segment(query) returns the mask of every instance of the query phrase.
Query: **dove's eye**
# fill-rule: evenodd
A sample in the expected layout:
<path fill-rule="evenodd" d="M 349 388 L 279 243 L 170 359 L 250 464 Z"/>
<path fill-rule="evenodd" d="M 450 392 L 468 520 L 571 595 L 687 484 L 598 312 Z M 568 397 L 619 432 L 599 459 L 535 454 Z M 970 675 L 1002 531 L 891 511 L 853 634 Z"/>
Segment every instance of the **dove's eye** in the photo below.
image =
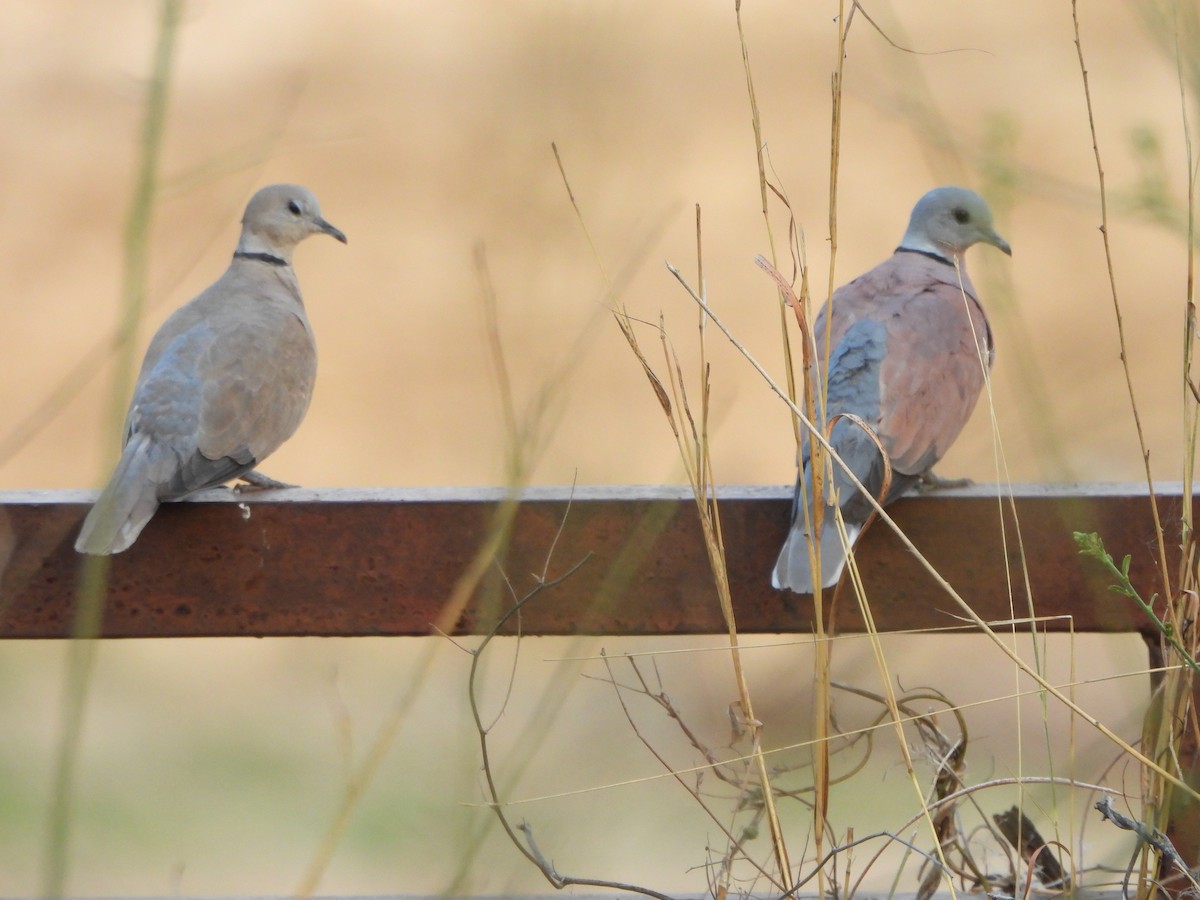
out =
<path fill-rule="evenodd" d="M 299 205 L 295 200 L 291 200 L 288 204 L 288 210 L 294 215 L 299 216 L 301 213 L 301 209 Z"/>
<path fill-rule="evenodd" d="M 960 207 L 953 209 L 952 214 L 956 222 L 960 224 L 964 224 L 969 221 L 970 216 L 966 209 Z"/>

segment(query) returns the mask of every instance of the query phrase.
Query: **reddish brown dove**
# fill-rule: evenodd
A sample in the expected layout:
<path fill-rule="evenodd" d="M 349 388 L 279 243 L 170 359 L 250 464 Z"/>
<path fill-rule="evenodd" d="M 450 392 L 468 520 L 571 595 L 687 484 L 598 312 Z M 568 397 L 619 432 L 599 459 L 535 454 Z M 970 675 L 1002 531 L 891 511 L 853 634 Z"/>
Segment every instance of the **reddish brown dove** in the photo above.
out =
<path fill-rule="evenodd" d="M 947 186 L 931 190 L 914 206 L 907 231 L 892 257 L 837 290 L 815 323 L 816 357 L 808 375 L 819 391 L 827 386 L 824 423 L 841 414 L 855 414 L 875 431 L 892 464 L 891 481 L 886 496 L 880 496 L 886 468 L 876 445 L 859 426 L 844 418 L 835 423 L 830 443 L 862 483 L 883 505 L 897 499 L 928 475 L 964 427 L 978 399 L 993 358 L 992 337 L 986 316 L 965 270 L 964 251 L 981 241 L 1011 255 L 1011 247 L 995 232 L 987 203 L 972 190 Z M 822 585 L 830 588 L 840 580 L 847 553 L 838 534 L 832 502 L 837 495 L 851 545 L 867 522 L 872 508 L 835 462 L 832 485 L 827 485 L 821 533 L 817 545 Z M 802 443 L 802 472 L 796 487 L 791 529 L 772 574 L 773 587 L 808 594 L 814 589 L 807 522 L 812 520 L 812 477 L 808 437 Z M 827 381 L 821 379 L 827 330 L 831 339 Z"/>
<path fill-rule="evenodd" d="M 84 522 L 75 547 L 81 553 L 100 555 L 122 552 L 132 544 L 163 501 L 175 500 L 241 476 L 261 485 L 277 485 L 252 470 L 296 431 L 310 404 L 317 364 L 316 347 L 291 259 L 296 245 L 311 234 L 325 233 L 345 243 L 345 234 L 323 219 L 315 196 L 302 186 L 282 184 L 264 187 L 250 200 L 242 220 L 242 232 L 230 266 L 216 282 L 168 318 L 150 343 L 136 384 L 126 421 L 123 453 L 110 480 Z"/>

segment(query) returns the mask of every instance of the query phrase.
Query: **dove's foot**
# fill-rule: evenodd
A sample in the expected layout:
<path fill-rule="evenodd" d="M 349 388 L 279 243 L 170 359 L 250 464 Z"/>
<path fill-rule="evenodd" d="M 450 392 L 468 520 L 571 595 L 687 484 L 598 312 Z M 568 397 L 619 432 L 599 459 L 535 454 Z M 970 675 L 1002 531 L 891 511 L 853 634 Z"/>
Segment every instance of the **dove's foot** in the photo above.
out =
<path fill-rule="evenodd" d="M 929 470 L 922 474 L 917 485 L 918 493 L 928 493 L 946 489 L 957 488 L 972 486 L 974 483 L 972 479 L 966 478 L 949 479 L 940 477 Z"/>
<path fill-rule="evenodd" d="M 235 486 L 234 490 L 238 493 L 248 493 L 265 490 L 292 488 L 299 487 L 297 485 L 275 480 L 256 470 L 249 470 L 238 477 L 242 483 Z"/>

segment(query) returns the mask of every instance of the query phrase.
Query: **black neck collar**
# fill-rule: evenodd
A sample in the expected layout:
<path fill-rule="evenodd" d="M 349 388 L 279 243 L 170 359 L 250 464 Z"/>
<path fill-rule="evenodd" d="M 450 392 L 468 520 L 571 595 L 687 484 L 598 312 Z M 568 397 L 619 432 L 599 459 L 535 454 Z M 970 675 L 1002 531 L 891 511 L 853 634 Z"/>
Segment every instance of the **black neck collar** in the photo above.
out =
<path fill-rule="evenodd" d="M 236 251 L 233 255 L 235 259 L 249 259 L 261 261 L 270 265 L 283 267 L 288 265 L 288 262 L 284 259 L 275 255 L 263 252 Z"/>
<path fill-rule="evenodd" d="M 902 252 L 909 253 L 913 253 L 925 256 L 936 261 L 950 266 L 954 265 L 952 261 L 941 255 L 932 251 L 905 247 L 901 246 L 896 249 L 896 253 Z"/>

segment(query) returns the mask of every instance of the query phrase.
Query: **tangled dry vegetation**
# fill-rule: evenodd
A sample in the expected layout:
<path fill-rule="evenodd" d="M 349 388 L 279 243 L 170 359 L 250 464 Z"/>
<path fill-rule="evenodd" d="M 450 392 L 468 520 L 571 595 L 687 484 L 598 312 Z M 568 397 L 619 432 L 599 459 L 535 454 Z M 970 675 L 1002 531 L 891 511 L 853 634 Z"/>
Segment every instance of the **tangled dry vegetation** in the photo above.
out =
<path fill-rule="evenodd" d="M 1139 587 L 1128 581 L 1129 560 L 1116 564 L 1096 535 L 1076 534 L 1082 553 L 1106 568 L 1113 591 L 1138 604 L 1160 636 L 1155 686 L 1140 746 L 1129 745 L 1044 678 L 1035 647 L 1032 664 L 1016 655 L 952 587 L 942 582 L 947 595 L 1036 683 L 1043 704 L 1063 704 L 1114 742 L 1114 767 L 1133 761 L 1140 769 L 1140 795 L 1070 775 L 977 781 L 969 776 L 967 721 L 952 697 L 929 691 L 894 692 L 881 642 L 872 634 L 885 695 L 837 682 L 830 675 L 836 635 L 824 633 L 824 603 L 857 602 L 869 622 L 870 601 L 853 569 L 832 598 L 817 591 L 813 737 L 786 762 L 764 747 L 765 724 L 755 717 L 751 688 L 745 675 L 725 563 L 718 495 L 708 443 L 710 375 L 704 346 L 713 325 L 737 347 L 792 413 L 798 439 L 804 429 L 813 436 L 815 457 L 833 454 L 813 414 L 819 405 L 809 385 L 797 392 L 792 346 L 798 342 L 805 371 L 814 311 L 801 228 L 792 215 L 785 188 L 770 180 L 748 49 L 741 35 L 769 257 L 758 260 L 777 287 L 785 381 L 780 385 L 720 321 L 720 301 L 710 301 L 704 283 L 702 210 L 696 208 L 696 275 L 693 284 L 671 263 L 668 267 L 697 308 L 700 367 L 692 401 L 683 367 L 663 323 L 639 323 L 623 308 L 616 289 L 605 299 L 672 430 L 691 485 L 729 637 L 729 661 L 739 693 L 729 706 L 730 737 L 719 745 L 690 725 L 688 712 L 676 706 L 653 661 L 604 657 L 601 679 L 610 686 L 633 734 L 691 799 L 721 839 L 706 848 L 704 865 L 712 896 L 790 897 L 801 892 L 853 898 L 870 870 L 886 857 L 895 868 L 894 889 L 902 887 L 904 866 L 914 858 L 917 895 L 923 900 L 942 890 L 984 891 L 994 897 L 1118 888 L 1126 896 L 1189 896 L 1200 892 L 1193 861 L 1181 858 L 1166 834 L 1172 815 L 1199 802 L 1180 748 L 1197 744 L 1200 728 L 1193 703 L 1197 645 L 1196 552 L 1190 502 L 1184 502 L 1181 522 L 1162 519 L 1150 472 L 1132 379 L 1124 353 L 1132 423 L 1141 444 L 1158 533 L 1161 584 Z M 853 778 L 883 745 L 879 737 L 890 728 L 917 802 L 911 819 L 897 829 L 866 835 L 840 830 L 830 788 Z M 1018 808 L 993 810 L 988 790 L 1010 784 L 1055 783 L 1068 793 L 1085 793 L 1105 825 L 1129 833 L 1132 858 L 1124 870 L 1095 866 L 1053 813 Z M 617 888 L 656 897 L 669 895 L 634 884 L 562 875 L 539 849 L 532 825 L 510 823 L 488 751 L 489 729 L 476 714 L 493 808 L 515 845 L 554 885 Z M 1078 8 L 1072 5 L 1084 104 L 1091 124 L 1101 219 L 1118 338 L 1124 347 L 1122 306 L 1108 239 L 1108 195 L 1095 124 Z M 838 69 L 833 73 L 829 246 L 837 254 L 836 220 L 842 69 L 856 16 L 870 23 L 866 10 L 851 0 L 838 18 Z M 1186 463 L 1185 498 L 1191 498 L 1200 398 L 1191 360 L 1196 337 L 1190 253 L 1184 341 Z M 1196 36 L 1198 16 L 1190 10 L 1151 20 L 1177 58 L 1185 122 L 1190 98 L 1200 92 L 1183 35 Z M 871 726 L 846 732 L 838 728 L 836 697 L 850 695 L 871 701 L 879 710 Z M 649 741 L 638 724 L 648 709 L 673 723 L 690 762 Z M 809 822 L 799 861 L 781 806 L 803 805 Z M 779 273 L 773 213 L 781 210 L 786 220 L 791 279 Z M 644 327 L 656 333 L 662 359 L 655 365 L 637 337 Z M 1191 202 L 1196 168 L 1188 145 L 1189 185 L 1186 216 L 1189 245 L 1194 246 Z M 586 219 L 555 147 L 567 194 L 586 234 Z M 1183 536 L 1180 570 L 1168 572 L 1166 546 Z M 514 610 L 571 574 L 541 582 Z M 1023 626 L 1038 634 L 1032 596 Z M 887 527 L 896 527 L 877 504 L 877 514 Z M 902 847 L 899 863 L 885 851 Z"/>

